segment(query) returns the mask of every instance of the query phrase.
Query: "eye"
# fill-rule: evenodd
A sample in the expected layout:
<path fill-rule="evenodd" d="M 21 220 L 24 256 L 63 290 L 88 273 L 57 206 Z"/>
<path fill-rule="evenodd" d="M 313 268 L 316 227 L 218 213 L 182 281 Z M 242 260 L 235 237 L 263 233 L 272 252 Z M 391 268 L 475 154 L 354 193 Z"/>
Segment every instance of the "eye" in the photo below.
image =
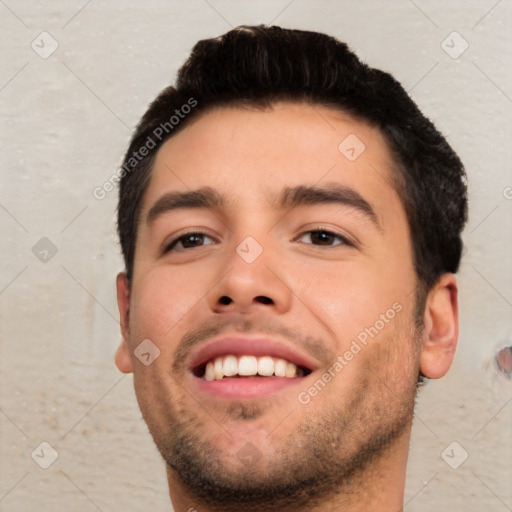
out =
<path fill-rule="evenodd" d="M 301 235 L 297 240 L 302 241 L 306 243 L 310 243 L 314 245 L 326 246 L 347 245 L 352 246 L 348 239 L 343 236 L 324 229 L 315 230 L 309 231 Z"/>
<path fill-rule="evenodd" d="M 191 232 L 183 235 L 172 241 L 167 246 L 164 251 L 165 253 L 177 250 L 179 251 L 203 246 L 208 245 L 215 243 L 211 237 L 203 233 L 199 232 Z"/>

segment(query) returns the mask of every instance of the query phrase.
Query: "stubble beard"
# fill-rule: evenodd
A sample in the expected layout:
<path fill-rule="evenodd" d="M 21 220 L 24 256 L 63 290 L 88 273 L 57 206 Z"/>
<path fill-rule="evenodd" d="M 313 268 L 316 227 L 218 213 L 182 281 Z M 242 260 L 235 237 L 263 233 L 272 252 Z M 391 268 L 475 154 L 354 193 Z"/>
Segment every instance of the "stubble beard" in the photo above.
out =
<path fill-rule="evenodd" d="M 190 498 L 214 511 L 260 511 L 306 510 L 341 497 L 348 503 L 360 499 L 378 479 L 377 465 L 410 428 L 414 410 L 418 375 L 412 373 L 399 385 L 393 374 L 400 366 L 396 366 L 387 373 L 376 374 L 375 369 L 369 368 L 364 371 L 348 402 L 329 403 L 322 414 L 309 414 L 306 406 L 291 415 L 301 414 L 303 418 L 285 439 L 281 435 L 271 454 L 260 453 L 261 458 L 253 464 L 242 461 L 226 461 L 225 455 L 212 438 L 211 417 L 205 414 L 200 415 L 189 407 L 184 407 L 182 399 L 166 405 L 166 420 L 165 427 L 152 421 L 150 414 L 144 414 L 154 440 L 170 471 L 177 476 Z M 268 413 L 268 408 L 240 401 L 230 405 L 222 416 L 232 421 L 254 421 Z M 418 354 L 412 352 L 406 365 L 408 369 Z M 280 409 L 274 414 L 286 414 Z M 281 426 L 275 435 L 282 434 Z"/>

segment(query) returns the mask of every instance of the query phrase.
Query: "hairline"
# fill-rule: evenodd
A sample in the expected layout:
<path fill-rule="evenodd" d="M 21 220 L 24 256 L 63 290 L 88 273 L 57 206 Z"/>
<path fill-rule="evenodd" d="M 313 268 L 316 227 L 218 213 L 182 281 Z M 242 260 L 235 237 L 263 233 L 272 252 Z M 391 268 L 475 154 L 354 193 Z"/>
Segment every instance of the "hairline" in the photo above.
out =
<path fill-rule="evenodd" d="M 353 113 L 339 105 L 315 100 L 308 98 L 291 98 L 263 98 L 259 100 L 248 100 L 242 99 L 224 100 L 213 103 L 197 111 L 188 119 L 181 123 L 177 130 L 170 133 L 167 137 L 163 139 L 152 155 L 145 158 L 141 163 L 145 167 L 141 170 L 147 171 L 142 184 L 141 196 L 134 215 L 134 234 L 135 238 L 134 249 L 135 250 L 143 206 L 154 169 L 155 163 L 159 153 L 162 149 L 171 139 L 182 131 L 193 125 L 212 112 L 219 112 L 223 110 L 253 110 L 264 112 L 271 112 L 277 104 L 320 106 L 351 120 L 363 123 L 370 127 L 377 129 L 382 138 L 390 157 L 390 174 L 391 181 L 390 185 L 397 194 L 406 214 L 404 195 L 404 173 L 403 166 L 385 131 L 375 122 L 361 114 Z M 407 219 L 407 224 L 410 229 L 409 219 Z"/>

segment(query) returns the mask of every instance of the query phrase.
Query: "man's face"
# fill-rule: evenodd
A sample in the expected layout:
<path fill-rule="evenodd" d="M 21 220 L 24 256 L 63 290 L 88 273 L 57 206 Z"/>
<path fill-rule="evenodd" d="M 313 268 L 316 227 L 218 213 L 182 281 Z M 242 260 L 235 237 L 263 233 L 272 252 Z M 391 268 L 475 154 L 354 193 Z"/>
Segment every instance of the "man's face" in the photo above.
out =
<path fill-rule="evenodd" d="M 275 494 L 276 500 L 301 495 L 304 500 L 335 491 L 343 479 L 356 478 L 359 470 L 380 458 L 392 456 L 390 448 L 408 438 L 419 368 L 419 345 L 415 328 L 414 301 L 416 281 L 408 223 L 399 196 L 392 186 L 392 159 L 380 131 L 341 113 L 321 106 L 281 103 L 266 111 L 226 107 L 204 114 L 164 144 L 158 152 L 151 179 L 142 204 L 131 290 L 127 338 L 139 404 L 156 443 L 170 468 L 171 476 L 212 504 L 230 491 L 243 501 L 257 503 L 258 496 Z M 295 365 L 288 365 L 289 376 L 221 376 L 220 368 L 252 374 L 255 364 L 262 372 L 283 373 L 287 365 L 278 359 Z M 135 348 L 145 339 L 150 339 L 150 360 L 159 348 L 160 355 L 147 366 L 134 356 Z M 170 192 L 188 194 L 201 188 L 222 201 L 198 200 L 199 194 L 177 200 L 158 201 Z"/>

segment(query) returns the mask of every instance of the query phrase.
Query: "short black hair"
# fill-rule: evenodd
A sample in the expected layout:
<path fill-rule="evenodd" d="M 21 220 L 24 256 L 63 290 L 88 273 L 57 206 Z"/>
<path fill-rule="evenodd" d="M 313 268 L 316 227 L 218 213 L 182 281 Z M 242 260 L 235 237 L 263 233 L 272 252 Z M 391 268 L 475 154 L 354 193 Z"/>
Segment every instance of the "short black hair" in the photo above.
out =
<path fill-rule="evenodd" d="M 401 85 L 388 73 L 370 67 L 359 60 L 346 44 L 326 34 L 260 25 L 238 27 L 217 38 L 201 40 L 194 47 L 189 58 L 179 70 L 175 86 L 169 86 L 152 102 L 137 127 L 125 156 L 121 173 L 118 209 L 118 231 L 128 278 L 131 282 L 141 202 L 148 185 L 156 153 L 161 145 L 200 114 L 217 107 L 236 105 L 268 109 L 277 101 L 305 102 L 330 107 L 366 121 L 381 131 L 394 157 L 393 181 L 404 205 L 412 237 L 413 259 L 420 288 L 427 292 L 443 273 L 458 271 L 462 249 L 461 233 L 467 219 L 467 192 L 465 171 L 460 159 L 430 120 L 425 117 Z M 151 151 L 140 151 L 145 147 Z"/>

